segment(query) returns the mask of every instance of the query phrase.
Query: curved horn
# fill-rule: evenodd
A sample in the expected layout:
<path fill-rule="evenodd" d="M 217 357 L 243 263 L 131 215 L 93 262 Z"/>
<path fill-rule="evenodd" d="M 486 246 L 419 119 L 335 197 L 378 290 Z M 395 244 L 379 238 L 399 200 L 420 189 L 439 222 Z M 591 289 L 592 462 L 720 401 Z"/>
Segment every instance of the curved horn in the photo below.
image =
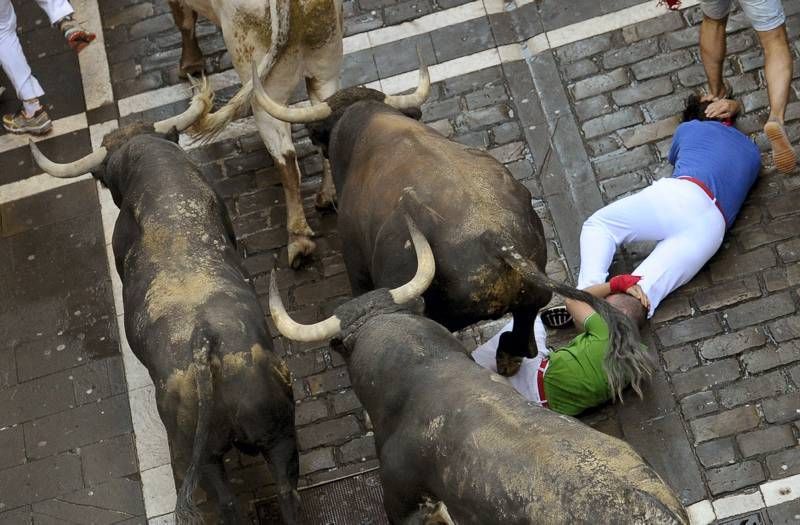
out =
<path fill-rule="evenodd" d="M 103 163 L 107 155 L 107 151 L 105 147 L 101 147 L 88 155 L 76 161 L 69 163 L 56 163 L 48 159 L 30 139 L 29 145 L 36 164 L 43 170 L 50 175 L 59 178 L 73 178 L 91 172 Z"/>
<path fill-rule="evenodd" d="M 303 325 L 296 322 L 289 316 L 284 307 L 278 289 L 274 270 L 273 269 L 270 280 L 269 303 L 270 314 L 273 320 L 280 333 L 289 339 L 304 342 L 313 342 L 327 339 L 339 333 L 341 329 L 341 325 L 340 321 L 336 316 L 332 316 L 325 320 L 311 325 Z"/>
<path fill-rule="evenodd" d="M 428 68 L 423 59 L 420 47 L 418 45 L 417 51 L 420 67 L 418 85 L 414 93 L 406 95 L 387 95 L 384 100 L 384 103 L 397 109 L 420 108 L 429 97 L 431 88 L 430 74 Z"/>
<path fill-rule="evenodd" d="M 174 127 L 179 132 L 183 131 L 190 127 L 211 109 L 213 96 L 208 80 L 204 76 L 199 84 L 190 77 L 192 87 L 196 92 L 191 101 L 189 108 L 184 112 L 164 120 L 156 122 L 154 126 L 155 131 L 163 134 L 168 132 Z"/>
<path fill-rule="evenodd" d="M 257 67 L 257 63 L 253 62 L 253 84 L 255 99 L 256 103 L 270 115 L 279 120 L 290 123 L 309 123 L 323 120 L 332 114 L 332 110 L 327 102 L 322 102 L 306 108 L 292 108 L 278 103 L 271 99 L 266 93 L 259 79 Z"/>
<path fill-rule="evenodd" d="M 417 257 L 418 264 L 416 273 L 412 280 L 405 284 L 397 288 L 389 290 L 396 304 L 402 304 L 422 295 L 430 285 L 434 277 L 435 271 L 435 260 L 430 246 L 424 235 L 420 231 L 410 217 L 406 215 L 406 220 Z"/>

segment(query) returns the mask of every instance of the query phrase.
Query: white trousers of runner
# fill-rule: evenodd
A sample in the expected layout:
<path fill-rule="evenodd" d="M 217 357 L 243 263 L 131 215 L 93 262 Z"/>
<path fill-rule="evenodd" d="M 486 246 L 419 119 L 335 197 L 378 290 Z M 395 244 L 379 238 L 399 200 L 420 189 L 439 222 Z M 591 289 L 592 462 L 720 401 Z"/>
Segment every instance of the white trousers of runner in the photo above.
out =
<path fill-rule="evenodd" d="M 504 379 L 508 380 L 512 387 L 528 400 L 542 405 L 537 384 L 537 372 L 543 360 L 549 355 L 550 351 L 546 345 L 546 330 L 538 314 L 534 323 L 534 338 L 539 352 L 534 358 L 524 358 L 519 372 L 513 376 Z M 501 334 L 513 330 L 513 319 L 493 337 L 475 349 L 472 354 L 474 361 L 481 366 L 497 373 L 496 362 L 496 354 Z"/>
<path fill-rule="evenodd" d="M 667 295 L 693 278 L 720 247 L 726 230 L 725 220 L 713 200 L 698 186 L 690 181 L 673 178 L 659 180 L 638 193 L 619 200 L 597 211 L 584 223 L 580 238 L 580 271 L 578 281 L 578 289 L 605 282 L 608 276 L 608 271 L 617 247 L 625 243 L 637 241 L 659 241 L 654 250 L 632 273 L 642 277 L 639 284 L 651 301 L 648 317 L 652 316 L 659 304 Z"/>
<path fill-rule="evenodd" d="M 42 96 L 44 92 L 37 79 L 33 76 L 29 65 L 25 57 L 16 31 L 17 27 L 16 15 L 11 0 L 0 0 L 0 63 L 5 73 L 12 83 L 20 100 L 29 100 Z M 73 9 L 67 0 L 36 0 L 39 6 L 44 10 L 52 24 L 73 13 Z"/>

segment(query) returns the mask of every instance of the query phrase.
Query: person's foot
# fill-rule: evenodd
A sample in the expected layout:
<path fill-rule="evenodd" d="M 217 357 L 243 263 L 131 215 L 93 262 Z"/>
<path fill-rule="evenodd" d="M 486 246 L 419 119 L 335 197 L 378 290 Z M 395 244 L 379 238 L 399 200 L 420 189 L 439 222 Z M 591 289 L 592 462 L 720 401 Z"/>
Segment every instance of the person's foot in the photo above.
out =
<path fill-rule="evenodd" d="M 96 34 L 87 31 L 70 15 L 61 20 L 58 25 L 69 45 L 76 53 L 79 53 L 93 41 L 96 39 Z"/>
<path fill-rule="evenodd" d="M 541 312 L 540 317 L 544 326 L 554 329 L 559 329 L 568 327 L 573 325 L 573 319 L 567 310 L 565 306 L 556 306 L 546 309 Z"/>
<path fill-rule="evenodd" d="M 790 173 L 795 169 L 797 162 L 796 154 L 787 136 L 783 127 L 779 122 L 770 120 L 764 125 L 764 131 L 771 145 L 772 149 L 773 164 L 778 171 L 782 173 Z"/>
<path fill-rule="evenodd" d="M 3 126 L 7 131 L 17 134 L 25 134 L 42 135 L 48 133 L 52 128 L 52 122 L 44 108 L 42 107 L 35 112 L 33 116 L 28 117 L 22 109 L 15 114 L 7 114 L 3 116 Z"/>

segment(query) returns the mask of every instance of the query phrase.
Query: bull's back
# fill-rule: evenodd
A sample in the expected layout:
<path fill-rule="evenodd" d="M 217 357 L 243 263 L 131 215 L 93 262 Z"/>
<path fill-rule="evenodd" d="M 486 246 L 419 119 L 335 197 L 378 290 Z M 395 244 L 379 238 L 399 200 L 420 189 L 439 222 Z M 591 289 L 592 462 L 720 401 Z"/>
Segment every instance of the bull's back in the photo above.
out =
<path fill-rule="evenodd" d="M 355 242 L 364 254 L 370 254 L 369 268 L 375 287 L 395 287 L 413 276 L 417 260 L 404 244 L 408 236 L 403 214 L 409 213 L 431 244 L 437 264 L 436 278 L 426 297 L 434 318 L 454 329 L 487 317 L 499 317 L 525 299 L 519 293 L 524 287 L 521 277 L 504 263 L 500 255 L 501 246 L 511 246 L 543 268 L 547 256 L 541 223 L 533 210 L 529 191 L 511 176 L 505 167 L 487 153 L 450 141 L 424 125 L 399 115 L 381 114 L 372 120 L 355 148 L 341 199 L 339 225 L 347 243 Z"/>

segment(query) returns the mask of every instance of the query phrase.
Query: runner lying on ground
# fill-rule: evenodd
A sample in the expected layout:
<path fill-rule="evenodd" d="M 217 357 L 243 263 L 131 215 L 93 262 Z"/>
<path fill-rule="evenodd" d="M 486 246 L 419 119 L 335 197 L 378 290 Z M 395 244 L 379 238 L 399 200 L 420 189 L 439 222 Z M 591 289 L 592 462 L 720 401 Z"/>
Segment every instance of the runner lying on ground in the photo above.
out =
<path fill-rule="evenodd" d="M 539 353 L 535 358 L 525 358 L 518 373 L 508 379 L 512 386 L 528 400 L 567 415 L 576 415 L 589 408 L 605 403 L 612 397 L 603 363 L 609 347 L 609 332 L 607 324 L 588 304 L 567 299 L 565 304 L 568 311 L 582 329 L 582 333 L 576 337 L 566 346 L 554 351 L 547 350 L 546 335 L 539 316 L 533 328 Z M 645 320 L 644 309 L 647 305 L 647 298 L 636 283 L 638 278 L 627 275 L 614 277 L 609 283 L 597 284 L 584 290 L 597 297 L 604 298 L 611 304 L 630 317 L 639 327 Z M 474 351 L 471 355 L 477 364 L 496 372 L 496 355 L 500 334 L 513 328 L 513 321 L 499 333 Z"/>

